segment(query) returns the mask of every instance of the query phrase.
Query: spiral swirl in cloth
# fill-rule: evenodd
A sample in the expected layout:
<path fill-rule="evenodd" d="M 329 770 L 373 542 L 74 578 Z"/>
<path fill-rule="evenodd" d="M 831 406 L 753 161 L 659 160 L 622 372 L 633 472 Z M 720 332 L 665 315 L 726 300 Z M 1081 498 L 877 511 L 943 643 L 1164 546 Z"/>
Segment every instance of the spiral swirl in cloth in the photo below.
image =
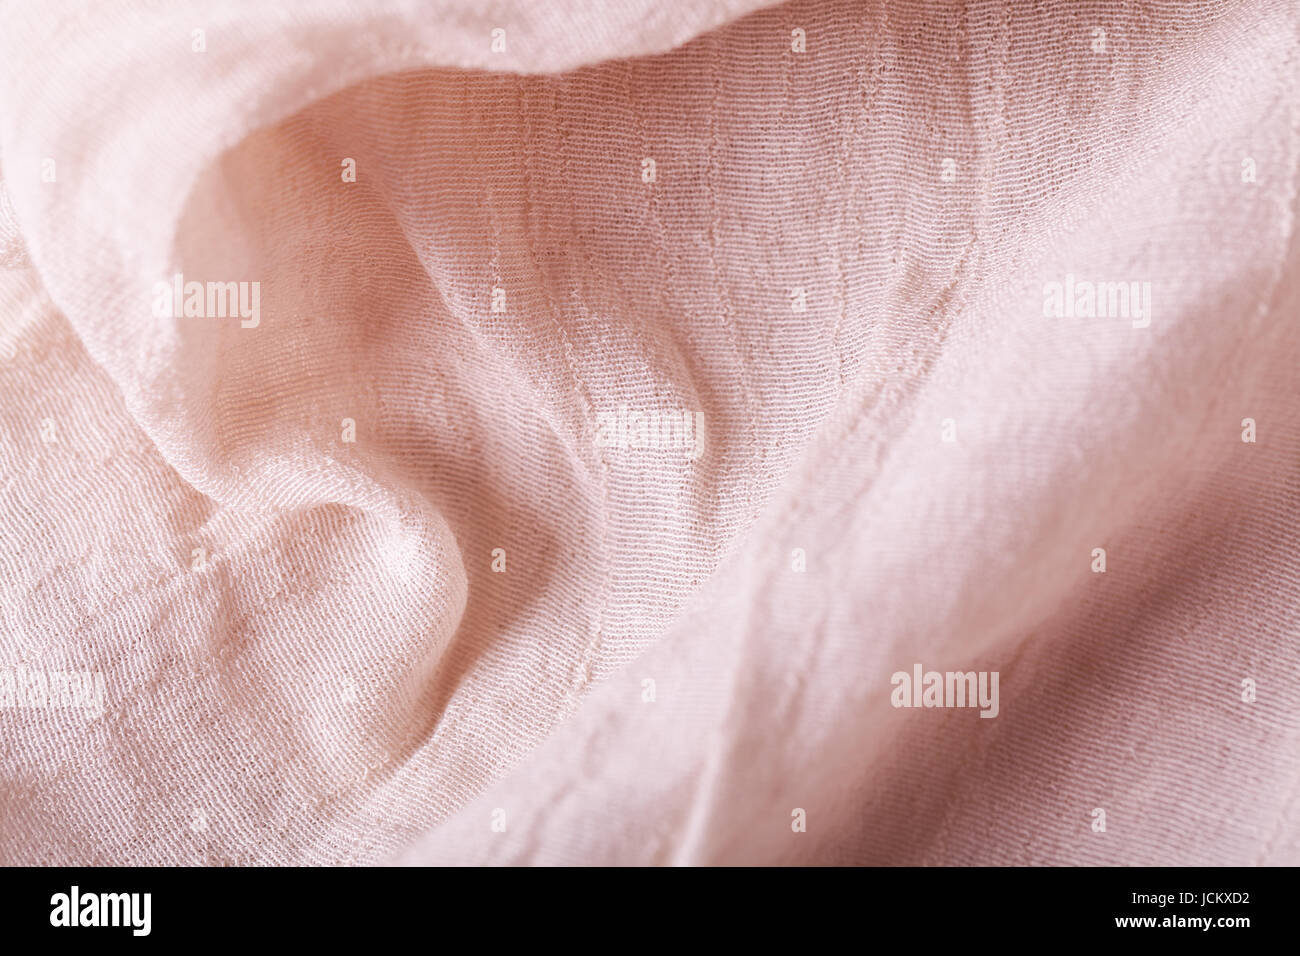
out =
<path fill-rule="evenodd" d="M 1300 13 L 1292 1 L 1142 2 L 535 0 L 57 3 L 4 6 L 0 65 L 0 862 L 9 864 L 642 863 L 1300 863 L 1300 258 L 1296 228 L 1300 131 Z"/>

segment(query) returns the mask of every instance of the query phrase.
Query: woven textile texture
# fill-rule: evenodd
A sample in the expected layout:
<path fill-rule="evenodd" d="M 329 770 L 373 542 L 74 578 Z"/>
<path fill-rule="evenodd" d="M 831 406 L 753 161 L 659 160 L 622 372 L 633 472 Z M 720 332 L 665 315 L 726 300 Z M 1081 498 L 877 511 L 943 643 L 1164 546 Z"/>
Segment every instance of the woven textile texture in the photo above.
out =
<path fill-rule="evenodd" d="M 16 1 L 0 6 L 0 864 L 1300 864 L 1300 10 L 1292 0 L 935 0 L 321 0 L 317 3 Z M 998 674 L 996 707 L 896 705 L 913 671 Z"/>

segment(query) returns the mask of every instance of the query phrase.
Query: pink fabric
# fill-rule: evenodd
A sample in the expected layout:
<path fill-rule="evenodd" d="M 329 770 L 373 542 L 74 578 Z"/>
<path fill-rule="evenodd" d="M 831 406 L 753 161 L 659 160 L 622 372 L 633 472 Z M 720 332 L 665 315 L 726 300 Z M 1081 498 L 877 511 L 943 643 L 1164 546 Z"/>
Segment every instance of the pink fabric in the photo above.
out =
<path fill-rule="evenodd" d="M 505 0 L 95 3 L 8 3 L 0 20 L 0 671 L 99 675 L 103 707 L 0 706 L 0 863 L 1300 863 L 1300 267 L 1295 226 L 1300 145 L 1300 15 L 1291 1 L 1003 3 Z M 891 674 L 924 669 L 999 672 L 999 713 L 891 706 Z M 183 282 L 260 284 L 256 316 L 187 316 L 155 301 L 179 273 Z M 1151 309 L 1083 306 L 1052 310 L 1053 293 L 1086 282 L 1148 284 Z"/>

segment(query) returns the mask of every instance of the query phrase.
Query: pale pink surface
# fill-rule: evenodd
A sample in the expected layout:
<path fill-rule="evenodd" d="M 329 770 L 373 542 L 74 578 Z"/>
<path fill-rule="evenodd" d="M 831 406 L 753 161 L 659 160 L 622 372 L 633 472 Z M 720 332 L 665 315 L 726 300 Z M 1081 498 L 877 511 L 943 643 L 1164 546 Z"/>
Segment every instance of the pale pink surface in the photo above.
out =
<path fill-rule="evenodd" d="M 0 708 L 0 863 L 753 863 L 1300 863 L 1300 266 L 1295 228 L 1300 139 L 1300 15 L 1292 2 L 1047 4 L 538 2 L 330 3 L 299 5 L 12 3 L 0 12 L 0 357 L 0 667 L 94 668 L 106 676 L 105 715 Z M 914 664 L 1001 671 L 1001 713 L 891 709 L 889 675 Z M 709 434 L 704 456 L 599 448 L 595 416 L 620 406 L 703 410 Z M 260 280 L 262 324 L 151 315 L 151 286 L 179 271 L 196 280 Z M 1152 282 L 1152 323 L 1043 317 L 1043 284 L 1066 276 Z M 340 182 L 342 158 L 357 160 L 358 182 Z M 1094 547 L 1108 553 L 1106 574 L 1089 571 Z M 1258 422 L 1258 443 L 1239 440 L 1245 417 Z"/>

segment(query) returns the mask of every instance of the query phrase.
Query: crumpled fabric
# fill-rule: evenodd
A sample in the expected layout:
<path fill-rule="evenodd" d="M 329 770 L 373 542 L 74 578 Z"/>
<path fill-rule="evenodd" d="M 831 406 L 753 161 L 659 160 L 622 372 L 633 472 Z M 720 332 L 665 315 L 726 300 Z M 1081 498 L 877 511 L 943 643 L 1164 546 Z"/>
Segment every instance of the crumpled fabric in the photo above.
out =
<path fill-rule="evenodd" d="M 1300 258 L 1295 227 L 1300 146 L 1300 10 L 1285 0 L 968 2 L 591 0 L 15 3 L 0 6 L 0 661 L 0 699 L 0 863 L 13 864 L 1296 864 L 1300 859 Z M 894 675 L 918 668 L 1000 675 L 996 717 L 969 707 L 896 707 Z M 59 671 L 100 680 L 102 707 L 35 706 L 20 681 Z M 187 284 L 258 293 L 217 315 Z"/>

